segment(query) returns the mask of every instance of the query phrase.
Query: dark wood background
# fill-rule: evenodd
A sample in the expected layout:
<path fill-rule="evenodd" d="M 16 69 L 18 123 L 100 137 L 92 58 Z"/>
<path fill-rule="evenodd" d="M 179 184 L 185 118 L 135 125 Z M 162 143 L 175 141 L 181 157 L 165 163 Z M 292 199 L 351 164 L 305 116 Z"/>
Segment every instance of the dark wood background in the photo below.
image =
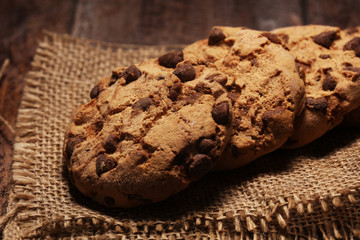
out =
<path fill-rule="evenodd" d="M 57 32 L 70 34 L 74 36 L 121 43 L 144 44 L 163 44 L 178 43 L 185 44 L 206 37 L 211 26 L 216 25 L 244 26 L 261 30 L 270 30 L 274 28 L 291 25 L 310 24 L 322 24 L 338 26 L 344 28 L 360 25 L 360 0 L 258 0 L 254 1 L 244 0 L 152 0 L 55 0 L 0 0 L 0 215 L 5 213 L 7 193 L 11 185 L 9 181 L 11 177 L 12 148 L 15 134 L 15 122 L 24 84 L 24 76 L 28 70 L 38 42 L 41 37 L 41 30 L 45 29 Z"/>

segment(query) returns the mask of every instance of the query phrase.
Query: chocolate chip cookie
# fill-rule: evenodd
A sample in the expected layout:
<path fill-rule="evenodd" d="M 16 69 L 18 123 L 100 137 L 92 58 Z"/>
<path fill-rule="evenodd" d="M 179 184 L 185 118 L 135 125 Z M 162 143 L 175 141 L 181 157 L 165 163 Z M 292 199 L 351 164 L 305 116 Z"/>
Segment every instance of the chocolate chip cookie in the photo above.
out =
<path fill-rule="evenodd" d="M 360 27 L 354 27 L 352 28 L 346 29 L 341 31 L 340 34 L 340 39 L 334 43 L 334 48 L 339 50 L 343 49 L 347 49 L 347 51 L 351 51 L 351 50 L 355 52 L 355 55 L 360 55 Z M 357 108 L 344 116 L 343 122 L 341 123 L 341 127 L 352 128 L 360 128 L 360 108 Z M 357 71 L 360 76 L 360 68 L 358 69 L 354 69 L 355 71 L 356 73 Z M 356 43 L 358 44 L 353 44 Z"/>
<path fill-rule="evenodd" d="M 360 38 L 345 39 L 343 34 L 339 28 L 327 26 L 309 25 L 283 28 L 272 31 L 276 34 L 285 42 L 290 51 L 296 59 L 296 63 L 300 76 L 304 80 L 306 88 L 306 98 L 305 109 L 295 120 L 294 134 L 289 139 L 283 147 L 292 148 L 300 147 L 316 139 L 321 136 L 329 130 L 341 123 L 345 114 L 346 114 L 360 106 L 360 82 L 359 78 L 360 56 Z"/>
<path fill-rule="evenodd" d="M 230 137 L 232 118 L 231 102 L 224 87 L 218 81 L 210 81 L 208 78 L 217 74 L 214 70 L 202 65 L 194 65 L 184 60 L 183 51 L 175 51 L 155 59 L 135 65 L 115 69 L 111 75 L 99 81 L 90 92 L 91 101 L 78 109 L 65 135 L 64 152 L 71 180 L 82 193 L 102 204 L 113 207 L 130 207 L 163 200 L 187 187 L 190 183 L 197 180 L 211 170 L 221 155 Z"/>
<path fill-rule="evenodd" d="M 303 105 L 304 85 L 297 72 L 293 57 L 289 54 L 281 40 L 274 34 L 241 28 L 221 27 L 214 27 L 211 31 L 208 39 L 199 41 L 181 50 L 168 53 L 157 59 L 126 67 L 120 67 L 114 70 L 111 75 L 99 81 L 90 92 L 91 102 L 79 108 L 66 134 L 64 148 L 64 152 L 72 181 L 82 193 L 105 205 L 119 207 L 132 207 L 140 204 L 161 201 L 187 187 L 189 183 L 196 180 L 214 168 L 218 170 L 235 168 L 248 162 L 281 146 L 292 133 L 294 116 L 300 112 Z M 227 144 L 225 155 L 220 158 Z"/>
<path fill-rule="evenodd" d="M 267 32 L 263 32 L 242 28 L 220 27 L 213 27 L 208 39 L 197 42 L 184 49 L 184 57 L 194 65 L 201 64 L 216 70 L 219 74 L 207 77 L 217 81 L 224 86 L 231 101 L 233 110 L 233 118 L 231 138 L 226 148 L 223 156 L 216 165 L 215 170 L 234 169 L 282 146 L 293 131 L 293 123 L 295 116 L 300 113 L 303 107 L 304 85 L 298 74 L 293 57 L 284 46 L 282 41 L 274 34 Z"/>

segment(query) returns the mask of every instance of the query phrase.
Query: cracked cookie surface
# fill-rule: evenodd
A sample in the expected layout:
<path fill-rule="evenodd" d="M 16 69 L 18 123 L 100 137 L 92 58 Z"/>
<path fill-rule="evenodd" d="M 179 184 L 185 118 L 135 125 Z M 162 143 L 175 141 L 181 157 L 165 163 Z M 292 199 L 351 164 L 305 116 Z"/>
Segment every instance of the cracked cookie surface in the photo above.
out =
<path fill-rule="evenodd" d="M 346 37 L 345 32 L 336 27 L 313 25 L 301 26 L 281 28 L 273 31 L 276 34 L 285 42 L 290 51 L 295 57 L 300 76 L 305 81 L 306 99 L 304 111 L 295 120 L 294 134 L 289 139 L 284 146 L 286 148 L 294 148 L 303 146 L 318 138 L 334 127 L 341 123 L 346 114 L 359 107 L 360 103 L 360 80 L 359 76 L 360 72 L 360 37 L 358 42 L 357 37 Z"/>
<path fill-rule="evenodd" d="M 78 109 L 65 137 L 64 152 L 72 182 L 84 194 L 105 205 L 115 207 L 129 207 L 163 200 L 185 188 L 211 170 L 222 153 L 230 136 L 231 116 L 231 102 L 222 85 L 215 81 L 204 80 L 214 72 L 204 66 L 193 66 L 182 59 L 181 52 L 172 52 L 172 56 L 167 56 L 128 67 L 115 69 L 112 76 L 102 79 L 90 92 L 91 101 Z"/>
<path fill-rule="evenodd" d="M 233 118 L 231 138 L 222 157 L 217 163 L 215 170 L 233 169 L 246 164 L 251 161 L 282 146 L 292 133 L 294 117 L 301 112 L 303 107 L 304 85 L 297 72 L 294 59 L 290 53 L 285 49 L 281 40 L 274 34 L 242 28 L 220 27 L 214 27 L 208 39 L 197 42 L 184 49 L 184 57 L 194 64 L 202 64 L 214 69 L 226 77 L 226 81 L 221 79 L 217 80 L 223 84 L 232 103 L 233 113 Z"/>
<path fill-rule="evenodd" d="M 355 52 L 355 56 L 360 54 L 360 44 L 355 45 L 354 43 L 359 42 L 360 42 L 360 27 L 353 27 L 355 28 L 351 28 L 345 29 L 340 32 L 340 37 L 341 35 L 340 40 L 335 42 L 334 47 L 336 49 L 348 49 L 348 51 L 352 48 L 354 49 L 351 49 Z M 350 128 L 360 128 L 360 107 L 358 107 L 345 115 L 343 120 L 341 124 L 341 127 Z M 360 75 L 360 69 L 357 69 L 357 70 Z"/>

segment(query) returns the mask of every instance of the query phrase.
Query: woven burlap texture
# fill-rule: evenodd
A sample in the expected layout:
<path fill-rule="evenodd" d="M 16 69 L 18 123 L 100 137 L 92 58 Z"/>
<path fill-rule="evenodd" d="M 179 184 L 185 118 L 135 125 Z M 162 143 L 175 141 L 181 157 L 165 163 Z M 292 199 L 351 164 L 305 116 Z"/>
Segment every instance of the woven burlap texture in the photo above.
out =
<path fill-rule="evenodd" d="M 182 192 L 163 202 L 131 209 L 113 209 L 102 207 L 81 195 L 68 181 L 64 160 L 62 156 L 62 146 L 65 130 L 76 107 L 80 104 L 89 101 L 89 92 L 97 80 L 110 74 L 113 67 L 127 65 L 158 56 L 179 46 L 146 46 L 118 45 L 74 38 L 49 32 L 45 32 L 33 60 L 32 69 L 27 75 L 23 97 L 18 114 L 12 171 L 12 188 L 10 192 L 7 213 L 0 221 L 4 239 L 47 238 L 109 238 L 132 239 L 227 239 L 310 238 L 314 239 L 351 238 L 360 237 L 360 163 L 360 132 L 338 129 L 333 131 L 310 145 L 298 150 L 279 150 L 257 160 L 245 167 L 232 171 L 211 173 Z"/>

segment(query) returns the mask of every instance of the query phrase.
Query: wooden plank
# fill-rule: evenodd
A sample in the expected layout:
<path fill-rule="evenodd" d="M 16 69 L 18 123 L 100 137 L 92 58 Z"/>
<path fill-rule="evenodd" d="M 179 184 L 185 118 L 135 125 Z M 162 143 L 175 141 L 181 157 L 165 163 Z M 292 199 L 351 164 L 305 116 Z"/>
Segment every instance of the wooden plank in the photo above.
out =
<path fill-rule="evenodd" d="M 41 30 L 46 29 L 59 32 L 70 32 L 73 21 L 73 14 L 75 10 L 77 2 L 75 0 L 67 1 L 57 1 L 47 0 L 39 1 L 33 0 L 29 1 L 15 0 L 10 1 L 0 1 L 0 67 L 6 58 L 10 60 L 10 64 L 6 69 L 3 75 L 0 79 L 0 213 L 4 213 L 6 204 L 6 196 L 11 173 L 10 169 L 12 158 L 12 148 L 14 137 L 14 130 L 17 111 L 21 98 L 24 81 L 23 81 L 25 73 L 30 69 L 30 63 L 35 51 L 37 45 L 37 41 L 41 38 Z"/>
<path fill-rule="evenodd" d="M 354 27 L 360 25 L 360 16 L 359 12 L 360 6 L 360 1 L 356 0 L 321 0 L 311 1 L 307 0 L 308 18 L 309 23 L 313 24 L 317 24 L 330 25 L 337 26 L 343 28 Z"/>
<path fill-rule="evenodd" d="M 189 43 L 199 39 L 206 38 L 211 27 L 215 25 L 244 26 L 257 29 L 268 30 L 278 27 L 302 23 L 301 16 L 301 9 L 299 1 L 274 0 L 272 1 L 263 0 L 255 1 L 240 1 L 226 0 L 222 1 L 212 0 L 192 0 L 175 1 L 153 0 L 108 0 L 105 5 L 103 0 L 90 0 L 86 1 L 80 1 L 76 13 L 72 35 L 106 41 L 125 43 L 148 44 Z"/>

